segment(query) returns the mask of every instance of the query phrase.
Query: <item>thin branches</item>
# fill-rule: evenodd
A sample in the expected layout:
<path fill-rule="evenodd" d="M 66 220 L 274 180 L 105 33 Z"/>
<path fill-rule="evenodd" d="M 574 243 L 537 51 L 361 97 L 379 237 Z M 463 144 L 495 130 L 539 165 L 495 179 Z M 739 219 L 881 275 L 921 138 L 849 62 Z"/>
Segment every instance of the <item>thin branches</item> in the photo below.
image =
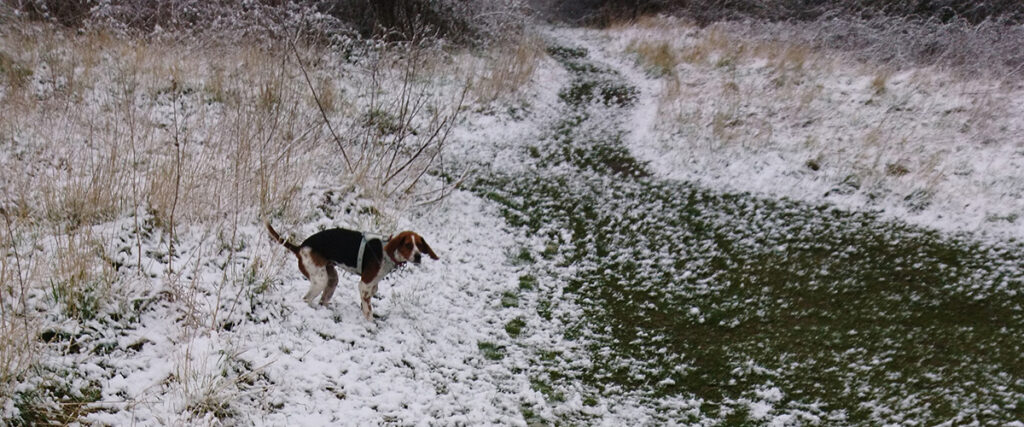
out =
<path fill-rule="evenodd" d="M 299 67 L 310 90 L 320 113 L 328 129 L 341 152 L 349 172 L 353 170 L 352 165 L 343 143 L 334 130 L 330 120 L 327 115 L 319 96 L 307 72 L 293 39 L 289 39 L 289 43 Z"/>

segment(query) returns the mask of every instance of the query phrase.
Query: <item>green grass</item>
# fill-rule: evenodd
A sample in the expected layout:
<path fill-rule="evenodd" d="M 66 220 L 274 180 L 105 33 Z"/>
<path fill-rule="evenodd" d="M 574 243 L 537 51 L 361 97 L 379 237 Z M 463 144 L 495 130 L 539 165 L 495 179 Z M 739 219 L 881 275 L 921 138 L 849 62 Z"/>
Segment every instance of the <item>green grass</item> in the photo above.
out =
<path fill-rule="evenodd" d="M 624 83 L 620 76 L 615 71 L 586 59 L 587 50 L 581 48 L 551 47 L 547 50 L 551 56 L 557 60 L 569 71 L 577 75 L 570 84 L 559 92 L 559 96 L 562 101 L 570 106 L 581 107 L 594 102 L 599 102 L 606 106 L 628 107 L 637 101 L 638 91 L 634 86 Z"/>
<path fill-rule="evenodd" d="M 561 243 L 568 262 L 580 268 L 566 288 L 586 311 L 579 327 L 595 349 L 611 346 L 613 357 L 595 358 L 595 365 L 580 377 L 599 388 L 606 384 L 649 390 L 653 396 L 692 394 L 713 402 L 738 398 L 769 379 L 782 386 L 792 401 L 823 401 L 830 408 L 847 410 L 851 421 L 867 421 L 871 411 L 860 404 L 865 398 L 852 390 L 867 390 L 869 396 L 892 404 L 911 394 L 928 404 L 931 421 L 956 416 L 962 409 L 953 403 L 969 395 L 1008 409 L 1015 402 L 1002 400 L 990 386 L 1010 385 L 999 379 L 1001 372 L 1023 372 L 1024 319 L 1018 302 L 999 288 L 1020 289 L 1020 248 L 988 246 L 880 220 L 870 215 L 731 194 L 716 194 L 687 185 L 647 181 L 614 183 L 537 177 L 501 183 L 521 198 L 523 205 L 508 210 L 507 220 L 518 225 L 537 223 L 532 216 L 546 218 L 549 227 L 572 230 L 572 239 Z M 750 362 L 774 373 L 733 372 Z M 652 386 L 650 378 L 672 379 L 674 384 Z M 640 365 L 645 376 L 640 379 L 631 373 Z M 685 373 L 673 369 L 678 366 L 690 367 Z"/>
<path fill-rule="evenodd" d="M 77 373 L 61 370 L 57 371 L 42 367 L 36 367 L 40 380 L 36 386 L 17 391 L 11 401 L 18 412 L 18 416 L 4 421 L 13 426 L 68 425 L 77 422 L 79 418 L 95 410 L 90 404 L 99 401 L 103 395 L 100 383 L 82 380 L 73 382 L 67 379 L 80 377 Z"/>
<path fill-rule="evenodd" d="M 478 341 L 478 348 L 484 356 L 487 359 L 496 361 L 504 358 L 506 353 L 506 348 L 497 344 L 491 342 L 483 341 Z"/>
<path fill-rule="evenodd" d="M 517 293 L 512 291 L 505 291 L 501 296 L 501 307 L 506 308 L 515 307 L 519 307 L 519 298 Z"/>
<path fill-rule="evenodd" d="M 505 326 L 505 330 L 508 335 L 513 338 L 519 337 L 522 333 L 526 326 L 525 320 L 521 317 L 518 317 L 508 322 Z"/>
<path fill-rule="evenodd" d="M 523 275 L 519 277 L 519 288 L 522 290 L 533 290 L 537 285 L 537 280 L 534 276 L 530 275 Z"/>
<path fill-rule="evenodd" d="M 549 141 L 541 147 L 542 170 L 518 175 L 491 175 L 474 183 L 475 190 L 500 203 L 507 222 L 534 235 L 546 236 L 558 251 L 556 259 L 538 261 L 545 266 L 572 265 L 573 275 L 551 267 L 550 273 L 568 283 L 565 292 L 583 312 L 563 313 L 541 298 L 536 311 L 543 317 L 559 316 L 569 325 L 565 335 L 584 344 L 593 363 L 582 368 L 566 362 L 567 354 L 540 363 L 560 373 L 541 387 L 554 393 L 559 383 L 581 382 L 607 396 L 623 390 L 655 398 L 675 396 L 701 399 L 703 416 L 732 423 L 749 424 L 747 408 L 739 399 L 756 399 L 755 390 L 771 385 L 784 392 L 775 409 L 812 411 L 826 421 L 867 424 L 915 420 L 929 425 L 949 421 L 1001 424 L 1024 418 L 1024 379 L 1024 314 L 1019 295 L 1024 285 L 1024 246 L 1014 242 L 981 243 L 968 236 L 951 236 L 832 207 L 713 191 L 687 183 L 656 179 L 622 147 L 619 130 L 586 131 L 589 118 L 581 105 L 566 101 L 567 117 L 553 127 Z M 874 405 L 894 409 L 894 413 L 874 413 Z M 572 172 L 549 167 L 558 164 L 572 164 Z"/>

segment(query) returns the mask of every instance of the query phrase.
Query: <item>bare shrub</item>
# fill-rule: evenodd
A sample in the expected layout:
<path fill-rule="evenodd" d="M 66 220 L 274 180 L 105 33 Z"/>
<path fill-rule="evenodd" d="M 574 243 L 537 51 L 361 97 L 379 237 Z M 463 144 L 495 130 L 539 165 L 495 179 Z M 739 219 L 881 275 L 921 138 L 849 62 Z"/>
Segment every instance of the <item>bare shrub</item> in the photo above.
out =
<path fill-rule="evenodd" d="M 51 20 L 65 26 L 76 27 L 82 24 L 89 16 L 89 12 L 96 3 L 92 0 L 5 0 L 5 3 L 16 10 L 20 11 L 25 14 L 31 19 L 44 20 Z"/>
<path fill-rule="evenodd" d="M 322 11 L 352 25 L 365 38 L 381 38 L 388 41 L 410 41 L 427 34 L 459 43 L 470 43 L 498 38 L 503 35 L 521 30 L 524 20 L 522 6 L 519 1 L 504 1 L 488 0 L 471 2 L 447 0 L 436 1 L 420 0 L 388 0 L 382 1 L 360 0 L 334 0 L 319 3 L 318 7 Z"/>
<path fill-rule="evenodd" d="M 658 13 L 664 10 L 669 2 L 665 0 L 572 0 L 568 1 L 554 0 L 530 0 L 531 6 L 549 18 L 571 23 L 604 27 L 624 21 L 636 20 L 646 14 Z"/>
<path fill-rule="evenodd" d="M 1020 23 L 1024 18 L 1024 8 L 1017 0 L 991 0 L 982 2 L 971 0 L 947 0 L 929 1 L 907 0 L 766 0 L 748 1 L 726 0 L 573 0 L 569 1 L 533 0 L 531 4 L 549 16 L 569 22 L 603 26 L 624 20 L 633 20 L 646 13 L 667 13 L 692 19 L 702 25 L 724 20 L 747 20 L 751 19 L 773 21 L 814 21 L 830 15 L 840 15 L 870 19 L 881 17 L 897 17 L 946 22 L 960 18 L 974 24 L 994 20 L 1000 20 Z"/>
<path fill-rule="evenodd" d="M 12 399 L 17 385 L 24 380 L 27 371 L 39 361 L 38 344 L 35 338 L 39 323 L 27 308 L 26 301 L 30 283 L 32 260 L 22 258 L 23 250 L 19 249 L 20 233 L 16 233 L 14 221 L 5 210 L 0 209 L 3 222 L 0 226 L 0 280 L 0 401 L 8 402 Z M 0 417 L 7 416 L 0 408 Z"/>
<path fill-rule="evenodd" d="M 470 44 L 492 40 L 520 31 L 525 23 L 525 8 L 519 0 L 490 0 L 469 2 L 453 0 L 389 0 L 385 1 L 347 0 L 314 1 L 308 0 L 263 0 L 240 2 L 229 0 L 79 0 L 67 1 L 45 0 L 3 0 L 4 5 L 31 19 L 51 21 L 72 28 L 84 27 L 160 37 L 193 37 L 198 40 L 238 39 L 243 38 L 251 42 L 268 39 L 281 40 L 290 36 L 293 28 L 302 28 L 307 38 L 336 43 L 355 38 L 379 38 L 391 41 L 408 41 L 425 34 L 462 44 Z"/>
<path fill-rule="evenodd" d="M 339 146 L 353 147 L 353 155 L 348 163 L 348 172 L 369 197 L 381 201 L 424 203 L 436 196 L 443 196 L 446 190 L 422 192 L 415 187 L 438 162 L 450 132 L 456 122 L 470 87 L 469 81 L 456 81 L 439 84 L 434 80 L 441 65 L 437 60 L 445 56 L 441 51 L 422 46 L 417 47 L 400 44 L 382 44 L 371 55 L 367 72 L 362 77 L 358 98 L 364 100 L 357 105 L 357 115 L 338 141 Z"/>
<path fill-rule="evenodd" d="M 1024 67 L 1024 52 L 1019 47 L 1024 44 L 1024 26 L 988 21 L 975 25 L 965 20 L 955 19 L 945 22 L 935 20 L 925 21 L 896 17 L 878 17 L 871 19 L 843 16 L 837 16 L 812 22 L 763 22 L 740 23 L 736 22 L 723 24 L 732 33 L 747 38 L 802 44 L 817 49 L 837 50 L 853 55 L 856 59 L 899 68 L 934 65 L 967 75 L 986 76 L 998 78 L 1011 77 L 1020 78 Z"/>
<path fill-rule="evenodd" d="M 143 35 L 177 38 L 186 37 L 218 43 L 245 38 L 251 42 L 282 37 L 291 33 L 285 29 L 297 27 L 301 21 L 311 32 L 307 35 L 318 35 L 328 39 L 351 36 L 350 26 L 328 15 L 317 13 L 317 2 L 265 0 L 242 2 L 226 0 L 162 0 L 158 1 L 140 0 L 3 0 L 2 4 L 16 14 L 32 19 L 52 22 L 71 28 L 85 28 Z"/>

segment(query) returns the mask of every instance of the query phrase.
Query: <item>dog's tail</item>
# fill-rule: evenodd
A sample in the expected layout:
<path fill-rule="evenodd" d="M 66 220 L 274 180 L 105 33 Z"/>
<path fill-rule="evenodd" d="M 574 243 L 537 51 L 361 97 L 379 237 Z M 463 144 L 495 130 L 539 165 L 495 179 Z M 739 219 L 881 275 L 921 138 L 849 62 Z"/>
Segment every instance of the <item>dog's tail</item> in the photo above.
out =
<path fill-rule="evenodd" d="M 265 225 L 272 239 L 278 243 L 283 245 L 297 256 L 298 256 L 299 252 L 299 247 L 289 242 L 281 237 L 274 229 L 271 225 L 269 221 L 264 221 Z"/>

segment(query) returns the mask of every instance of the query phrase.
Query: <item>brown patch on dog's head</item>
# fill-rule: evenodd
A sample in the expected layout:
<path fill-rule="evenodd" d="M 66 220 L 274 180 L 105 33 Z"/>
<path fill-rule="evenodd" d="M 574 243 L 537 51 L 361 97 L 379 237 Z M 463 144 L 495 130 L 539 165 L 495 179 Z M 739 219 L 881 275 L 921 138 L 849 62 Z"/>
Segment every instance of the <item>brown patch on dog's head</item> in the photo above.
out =
<path fill-rule="evenodd" d="M 415 233 L 410 231 L 403 231 L 390 238 L 385 246 L 385 250 L 395 262 L 401 263 L 411 261 L 415 263 L 419 263 L 421 259 L 420 254 L 426 254 L 435 260 L 439 259 L 422 237 Z"/>

